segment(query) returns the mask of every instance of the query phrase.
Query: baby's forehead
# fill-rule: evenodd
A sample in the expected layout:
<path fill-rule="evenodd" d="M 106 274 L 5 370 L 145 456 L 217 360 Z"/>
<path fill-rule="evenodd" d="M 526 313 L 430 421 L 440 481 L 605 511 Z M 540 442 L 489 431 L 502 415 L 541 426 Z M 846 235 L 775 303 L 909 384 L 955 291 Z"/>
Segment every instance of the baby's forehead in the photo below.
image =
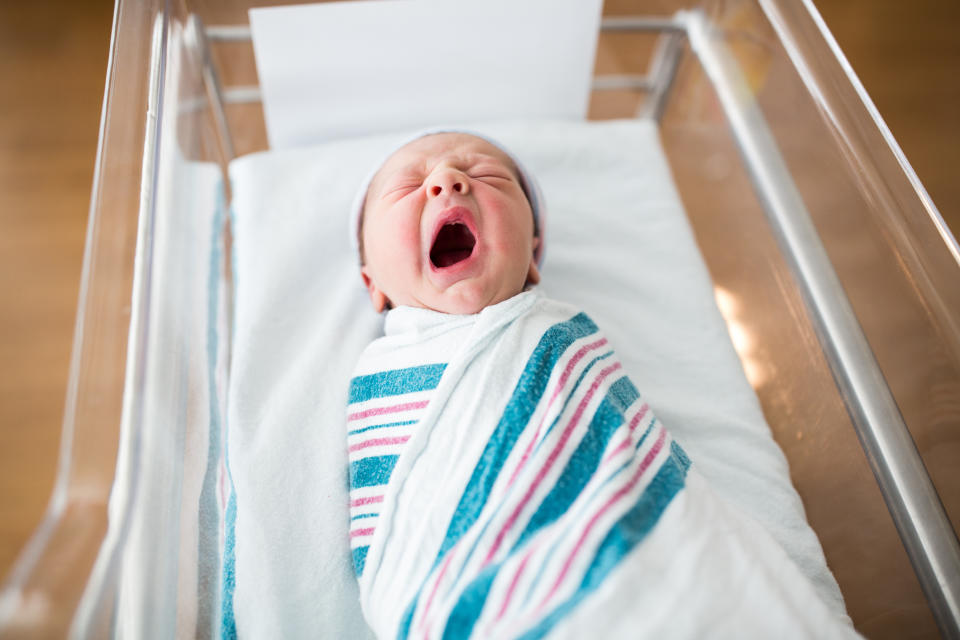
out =
<path fill-rule="evenodd" d="M 373 182 L 377 182 L 380 177 L 403 170 L 428 170 L 432 164 L 445 160 L 457 163 L 470 163 L 478 161 L 492 161 L 497 162 L 508 168 L 515 176 L 520 174 L 511 158 L 503 151 L 493 144 L 479 137 L 462 133 L 441 133 L 428 135 L 417 139 L 405 145 L 392 154 L 378 170 Z"/>

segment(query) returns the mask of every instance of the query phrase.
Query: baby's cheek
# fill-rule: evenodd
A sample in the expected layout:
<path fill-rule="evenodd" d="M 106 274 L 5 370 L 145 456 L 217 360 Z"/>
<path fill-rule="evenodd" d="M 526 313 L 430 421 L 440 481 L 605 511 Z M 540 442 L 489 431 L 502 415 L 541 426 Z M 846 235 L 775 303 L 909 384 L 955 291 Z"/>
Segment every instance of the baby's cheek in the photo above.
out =
<path fill-rule="evenodd" d="M 524 197 L 522 201 L 518 201 L 514 199 L 508 199 L 500 204 L 498 217 L 503 225 L 508 229 L 508 234 L 514 237 L 524 238 L 528 236 L 532 237 L 534 226 L 532 210 Z"/>
<path fill-rule="evenodd" d="M 384 240 L 382 249 L 385 266 L 398 272 L 405 272 L 417 267 L 420 261 L 420 244 L 418 235 L 404 230 L 399 230 Z"/>
<path fill-rule="evenodd" d="M 393 248 L 399 255 L 410 257 L 419 257 L 420 249 L 420 244 L 419 229 L 414 230 L 405 230 L 399 233 L 395 237 L 395 244 Z"/>

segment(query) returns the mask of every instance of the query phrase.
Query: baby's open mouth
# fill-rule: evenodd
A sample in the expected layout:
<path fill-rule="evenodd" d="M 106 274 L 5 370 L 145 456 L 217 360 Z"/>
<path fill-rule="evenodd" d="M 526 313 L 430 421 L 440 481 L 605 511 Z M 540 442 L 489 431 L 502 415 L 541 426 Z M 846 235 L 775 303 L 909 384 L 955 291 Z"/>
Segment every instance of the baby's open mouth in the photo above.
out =
<path fill-rule="evenodd" d="M 430 251 L 430 259 L 433 265 L 438 268 L 445 268 L 467 259 L 471 255 L 476 244 L 476 239 L 471 231 L 464 223 L 454 222 L 443 225 L 437 234 Z"/>

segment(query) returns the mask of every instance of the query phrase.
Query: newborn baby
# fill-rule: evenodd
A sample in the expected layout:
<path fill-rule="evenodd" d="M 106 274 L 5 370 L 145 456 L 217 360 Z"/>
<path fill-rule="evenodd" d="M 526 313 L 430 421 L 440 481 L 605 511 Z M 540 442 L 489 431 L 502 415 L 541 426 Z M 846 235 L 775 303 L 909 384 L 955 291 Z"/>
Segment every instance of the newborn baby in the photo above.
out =
<path fill-rule="evenodd" d="M 585 313 L 541 295 L 536 289 L 545 242 L 545 212 L 534 180 L 515 158 L 489 139 L 459 132 L 424 134 L 389 156 L 362 191 L 354 221 L 362 277 L 376 311 L 388 310 L 383 335 L 364 350 L 351 381 L 347 420 L 350 473 L 351 544 L 365 618 L 378 637 L 580 637 L 605 633 L 614 637 L 855 637 L 847 623 L 829 611 L 808 581 L 765 530 L 715 495 L 631 383 L 605 337 Z"/>

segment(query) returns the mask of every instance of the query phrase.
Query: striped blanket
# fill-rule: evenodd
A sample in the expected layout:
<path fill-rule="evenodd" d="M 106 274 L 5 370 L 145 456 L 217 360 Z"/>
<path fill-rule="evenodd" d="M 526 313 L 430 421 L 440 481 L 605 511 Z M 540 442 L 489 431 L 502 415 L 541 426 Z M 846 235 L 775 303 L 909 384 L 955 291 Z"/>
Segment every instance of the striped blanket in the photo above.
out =
<path fill-rule="evenodd" d="M 854 633 L 833 617 L 784 553 L 763 530 L 716 497 L 628 379 L 611 346 L 588 316 L 531 290 L 472 316 L 451 316 L 423 309 L 399 308 L 388 313 L 385 336 L 372 343 L 362 355 L 351 383 L 347 419 L 350 466 L 351 545 L 365 617 L 379 638 L 582 637 L 603 632 L 616 637 L 787 636 L 824 638 Z"/>

